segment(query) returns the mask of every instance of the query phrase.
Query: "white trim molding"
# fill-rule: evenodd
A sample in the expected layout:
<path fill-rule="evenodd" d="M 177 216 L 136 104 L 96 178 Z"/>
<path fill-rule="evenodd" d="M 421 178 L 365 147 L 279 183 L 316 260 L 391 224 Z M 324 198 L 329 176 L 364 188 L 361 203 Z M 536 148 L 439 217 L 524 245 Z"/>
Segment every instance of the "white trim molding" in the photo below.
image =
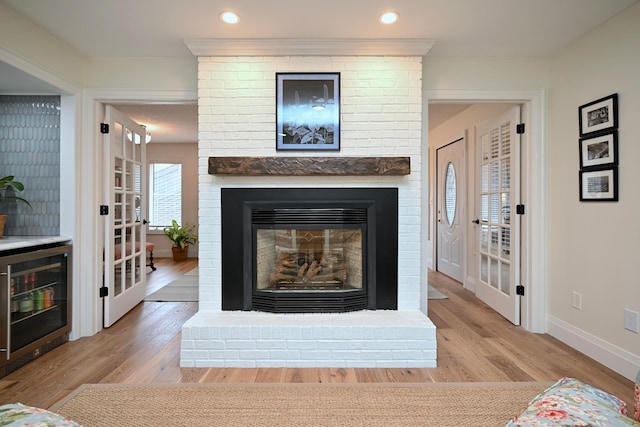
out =
<path fill-rule="evenodd" d="M 83 88 L 59 76 L 37 64 L 4 48 L 0 48 L 0 62 L 3 62 L 36 79 L 41 80 L 43 85 L 51 86 L 51 92 L 54 94 L 71 95 L 80 93 Z"/>
<path fill-rule="evenodd" d="M 528 275 L 522 278 L 522 283 L 526 284 L 527 292 L 522 301 L 521 325 L 530 332 L 539 333 L 546 333 L 546 305 L 548 266 L 546 255 L 547 243 L 546 239 L 548 227 L 547 208 L 547 180 L 545 172 L 546 149 L 544 112 L 545 104 L 545 90 L 515 90 L 511 91 L 479 90 L 456 90 L 436 89 L 434 90 L 423 90 L 423 107 L 427 112 L 429 102 L 440 103 L 449 103 L 462 102 L 467 103 L 498 102 L 522 103 L 528 106 L 527 116 L 522 119 L 528 121 L 527 128 L 530 143 L 527 148 L 527 170 L 528 175 L 523 184 L 528 186 L 527 194 L 529 195 L 527 210 L 530 219 L 526 230 L 521 230 L 528 235 L 528 249 L 530 266 L 537 266 L 533 268 L 528 268 Z M 426 211 L 423 215 L 426 221 Z"/>
<path fill-rule="evenodd" d="M 615 371 L 633 382 L 640 368 L 640 357 L 631 353 L 630 352 L 572 325 L 552 315 L 548 315 L 547 323 L 548 325 L 548 333 L 568 345 L 585 354 Z"/>
<path fill-rule="evenodd" d="M 197 102 L 197 90 L 148 90 L 110 89 L 88 88 L 85 92 L 95 100 L 110 103 L 116 102 L 120 103 L 151 104 L 184 104 Z"/>
<path fill-rule="evenodd" d="M 423 56 L 427 54 L 435 43 L 435 39 L 294 39 L 214 39 L 194 38 L 183 41 L 195 56 L 350 56 Z"/>

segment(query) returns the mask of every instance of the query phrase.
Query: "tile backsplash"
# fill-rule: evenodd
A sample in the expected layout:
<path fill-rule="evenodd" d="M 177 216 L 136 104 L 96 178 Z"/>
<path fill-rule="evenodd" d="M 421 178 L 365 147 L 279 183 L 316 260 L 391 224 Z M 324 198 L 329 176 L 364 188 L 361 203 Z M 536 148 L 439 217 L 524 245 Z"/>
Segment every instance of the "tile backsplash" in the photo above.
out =
<path fill-rule="evenodd" d="M 30 202 L 32 208 L 12 200 L 0 200 L 0 213 L 9 215 L 5 230 L 6 236 L 52 236 L 59 235 L 60 225 L 60 96 L 52 96 L 0 95 L 0 176 L 14 175 L 16 180 L 25 184 L 25 191 L 20 195 Z"/>

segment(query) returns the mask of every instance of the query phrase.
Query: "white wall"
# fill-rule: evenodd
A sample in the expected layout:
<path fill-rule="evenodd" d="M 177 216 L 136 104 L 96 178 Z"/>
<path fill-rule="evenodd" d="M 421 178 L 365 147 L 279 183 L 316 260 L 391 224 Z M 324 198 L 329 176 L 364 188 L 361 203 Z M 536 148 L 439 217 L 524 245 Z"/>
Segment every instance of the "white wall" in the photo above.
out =
<path fill-rule="evenodd" d="M 640 199 L 639 183 L 640 136 L 640 81 L 637 76 L 640 69 L 640 2 L 556 55 L 551 62 L 551 86 L 549 102 L 549 306 L 550 332 L 610 366 L 614 365 L 630 379 L 640 367 L 640 335 L 623 329 L 623 309 L 628 308 L 640 313 L 640 274 L 638 270 L 640 231 Z M 614 93 L 619 93 L 619 203 L 579 202 L 578 172 L 579 168 L 578 145 L 578 106 Z M 582 294 L 582 310 L 572 308 L 572 292 Z"/>
<path fill-rule="evenodd" d="M 385 186 L 399 187 L 399 310 L 418 310 L 422 299 L 426 302 L 426 270 L 422 273 L 420 247 L 421 220 L 420 213 L 421 185 L 421 57 L 234 57 L 230 58 L 199 58 L 199 137 L 200 201 L 200 310 L 221 311 L 221 261 L 220 188 L 232 186 L 258 187 L 271 186 L 312 187 Z M 208 156 L 275 156 L 275 74 L 279 72 L 341 72 L 341 151 L 333 156 L 411 156 L 411 174 L 403 177 L 362 176 L 358 177 L 234 177 L 208 175 Z M 293 153 L 289 152 L 280 155 L 298 156 L 329 155 L 316 152 Z"/>
<path fill-rule="evenodd" d="M 509 91 L 536 90 L 545 89 L 548 84 L 548 58 L 507 58 L 447 57 L 431 57 L 427 55 L 424 60 L 423 71 L 423 87 L 425 91 L 438 91 L 451 90 L 459 92 L 484 90 L 488 95 L 497 91 Z M 479 98 L 475 96 L 479 100 L 495 98 Z"/>
<path fill-rule="evenodd" d="M 195 93 L 197 89 L 197 61 L 195 57 L 181 58 L 90 58 L 87 62 L 86 87 L 104 89 L 109 88 L 127 93 L 143 93 L 147 91 L 156 91 L 163 95 L 170 100 L 175 96 L 180 96 L 184 93 Z M 150 101 L 154 99 L 142 98 L 141 101 Z"/>
<path fill-rule="evenodd" d="M 147 165 L 151 163 L 181 163 L 183 176 L 182 187 L 182 205 L 183 219 L 182 224 L 187 223 L 198 226 L 198 154 L 197 143 L 153 143 L 147 144 Z M 162 231 L 151 231 L 147 233 L 147 241 L 155 243 L 154 253 L 154 257 L 172 257 L 171 247 L 172 243 L 164 234 Z M 196 258 L 198 255 L 198 244 L 190 246 L 188 258 Z"/>
<path fill-rule="evenodd" d="M 46 82 L 63 85 L 65 90 L 83 87 L 86 73 L 86 58 L 68 45 L 35 25 L 30 21 L 6 6 L 0 3 L 0 59 L 22 70 L 28 70 L 31 74 L 37 73 L 36 77 L 47 77 Z"/>

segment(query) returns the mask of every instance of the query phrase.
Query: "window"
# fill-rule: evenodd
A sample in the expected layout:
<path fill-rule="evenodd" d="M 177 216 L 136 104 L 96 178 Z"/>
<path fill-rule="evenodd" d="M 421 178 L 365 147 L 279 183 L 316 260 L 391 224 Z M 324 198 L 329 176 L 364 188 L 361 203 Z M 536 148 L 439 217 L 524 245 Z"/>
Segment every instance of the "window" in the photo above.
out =
<path fill-rule="evenodd" d="M 447 166 L 446 172 L 445 187 L 445 203 L 446 217 L 449 225 L 453 225 L 453 222 L 455 218 L 457 206 L 457 198 L 456 175 L 454 166 L 452 162 L 449 162 Z"/>
<path fill-rule="evenodd" d="M 174 163 L 151 163 L 149 177 L 149 230 L 161 230 L 165 227 L 170 226 L 174 218 L 180 225 L 182 222 L 182 165 Z"/>

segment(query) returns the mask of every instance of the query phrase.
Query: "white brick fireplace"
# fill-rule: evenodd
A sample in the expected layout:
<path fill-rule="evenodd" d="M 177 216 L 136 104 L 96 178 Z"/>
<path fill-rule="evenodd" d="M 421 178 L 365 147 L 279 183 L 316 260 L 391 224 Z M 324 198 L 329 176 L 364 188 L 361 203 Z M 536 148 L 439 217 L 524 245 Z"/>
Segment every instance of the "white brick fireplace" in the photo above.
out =
<path fill-rule="evenodd" d="M 183 326 L 180 366 L 188 367 L 434 367 L 436 363 L 435 326 L 421 310 L 421 299 L 426 299 L 426 275 L 421 274 L 421 207 L 423 166 L 421 162 L 422 118 L 421 80 L 422 62 L 419 56 L 198 56 L 199 129 L 199 275 L 199 312 Z M 298 314 L 222 311 L 221 232 L 221 207 L 220 190 L 224 187 L 326 187 L 398 187 L 398 310 L 368 310 L 349 313 Z M 276 152 L 275 120 L 276 72 L 339 72 L 341 81 L 341 148 L 339 152 Z M 298 177 L 266 176 L 257 177 L 209 175 L 208 157 L 242 156 L 251 157 L 276 155 L 365 157 L 408 156 L 411 161 L 411 174 L 403 176 L 307 176 Z"/>

